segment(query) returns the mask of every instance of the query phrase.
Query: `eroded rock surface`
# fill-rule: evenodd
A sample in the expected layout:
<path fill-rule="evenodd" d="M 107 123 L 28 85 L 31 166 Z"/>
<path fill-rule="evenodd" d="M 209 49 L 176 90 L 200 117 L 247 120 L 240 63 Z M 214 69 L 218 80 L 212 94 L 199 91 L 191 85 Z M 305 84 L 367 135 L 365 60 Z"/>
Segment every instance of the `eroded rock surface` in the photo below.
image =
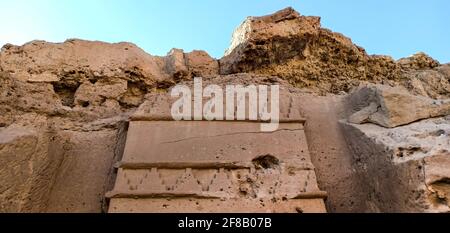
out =
<path fill-rule="evenodd" d="M 111 199 L 109 211 L 114 212 L 290 212 L 326 212 L 325 203 L 326 193 L 319 189 L 313 164 L 311 162 L 303 126 L 304 121 L 292 95 L 284 94 L 282 100 L 281 116 L 288 122 L 282 122 L 275 132 L 260 132 L 260 122 L 256 121 L 237 122 L 231 121 L 170 121 L 170 98 L 166 98 L 162 95 L 147 102 L 137 113 L 130 125 L 123 159 L 120 164 L 115 187 L 108 195 Z"/>
<path fill-rule="evenodd" d="M 39 212 L 45 210 L 52 187 L 55 180 L 55 176 L 64 157 L 63 147 L 67 145 L 65 139 L 60 137 L 54 132 L 45 129 L 46 120 L 37 118 L 35 122 L 35 126 L 12 125 L 8 127 L 0 129 L 0 176 L 1 180 L 0 197 L 0 212 Z"/>
<path fill-rule="evenodd" d="M 367 212 L 450 212 L 449 199 L 449 184 L 450 132 L 450 122 L 448 117 L 425 120 L 392 129 L 386 128 L 372 124 L 363 124 L 363 125 L 343 123 L 346 133 L 346 137 L 355 153 L 354 161 L 356 167 L 361 173 L 365 191 L 367 195 Z"/>
<path fill-rule="evenodd" d="M 411 123 L 419 120 L 449 115 L 450 113 L 450 99 L 437 100 L 422 96 L 410 94 L 406 89 L 399 87 L 393 87 L 378 85 L 367 85 L 361 87 L 356 90 L 349 96 L 350 108 L 353 113 L 349 118 L 349 122 L 358 124 L 365 123 L 373 123 L 390 128 Z"/>
<path fill-rule="evenodd" d="M 365 210 L 369 212 L 448 212 L 450 208 L 448 204 L 449 191 L 448 184 L 450 149 L 450 122 L 449 99 L 438 100 L 423 96 L 411 94 L 403 88 L 369 84 L 358 88 L 347 97 L 348 119 L 342 121 L 345 137 L 353 152 L 353 161 L 356 171 L 361 174 L 362 189 L 367 193 Z"/>
<path fill-rule="evenodd" d="M 0 65 L 2 73 L 2 103 L 14 106 L 14 111 L 32 111 L 52 115 L 61 115 L 89 121 L 100 118 L 116 116 L 129 109 L 140 105 L 146 93 L 173 86 L 180 79 L 184 78 L 191 79 L 194 75 L 203 76 L 218 74 L 218 63 L 203 51 L 195 51 L 186 54 L 181 50 L 173 50 L 165 57 L 151 56 L 131 43 L 122 43 L 114 44 L 77 40 L 69 40 L 63 43 L 56 44 L 39 41 L 34 41 L 21 46 L 5 45 L 0 54 Z M 6 122 L 13 119 L 1 119 Z"/>
<path fill-rule="evenodd" d="M 345 36 L 321 27 L 319 17 L 303 16 L 290 7 L 268 16 L 247 18 L 234 32 L 231 45 L 223 58 L 216 60 L 203 51 L 186 52 L 175 48 L 165 56 L 152 56 L 130 43 L 109 43 L 73 39 L 60 43 L 33 41 L 22 46 L 5 45 L 0 52 L 0 210 L 6 212 L 99 212 L 108 210 L 108 200 L 104 194 L 113 189 L 110 211 L 184 211 L 209 212 L 213 210 L 231 211 L 324 212 L 323 190 L 327 192 L 326 208 L 331 212 L 372 212 L 385 211 L 448 212 L 449 168 L 448 123 L 450 88 L 450 64 L 442 65 L 422 52 L 396 61 L 389 56 L 369 55 Z M 206 122 L 162 122 L 154 120 L 171 120 L 169 109 L 173 100 L 166 95 L 176 83 L 192 86 L 193 77 L 203 77 L 203 85 L 215 84 L 223 87 L 228 84 L 253 85 L 280 84 L 280 116 L 285 118 L 305 116 L 306 124 L 285 125 L 275 138 L 257 134 L 255 138 L 240 131 L 246 127 L 254 127 L 253 123 L 243 126 L 201 126 L 213 130 L 235 130 L 242 138 L 213 135 L 203 134 L 189 140 L 187 129 Z M 130 146 L 136 134 L 156 138 L 141 145 Z M 196 156 L 181 161 L 180 148 L 203 155 L 201 162 Z M 172 195 L 194 195 L 171 203 L 164 195 Z M 151 128 L 150 135 L 138 132 L 141 125 Z M 226 147 L 231 144 L 247 143 L 246 149 Z M 146 166 L 139 168 L 128 168 L 123 161 Z M 157 157 L 171 151 L 180 156 L 163 158 Z M 191 200 L 205 196 L 214 197 L 208 202 Z M 357 89 L 348 97 L 346 93 L 364 83 L 373 83 Z M 338 119 L 349 119 L 350 123 L 344 123 L 341 130 Z M 242 167 L 228 167 L 228 162 L 246 165 Z M 127 132 L 130 120 L 135 132 Z M 154 198 L 133 199 L 147 194 Z M 125 143 L 129 151 L 122 159 Z M 170 144 L 157 140 L 166 137 Z M 268 141 L 278 146 L 268 147 Z"/>
<path fill-rule="evenodd" d="M 331 93 L 347 92 L 353 87 L 358 86 L 361 81 L 368 81 L 378 83 L 386 83 L 404 85 L 403 80 L 405 76 L 415 76 L 418 70 L 429 70 L 439 66 L 438 62 L 423 53 L 419 53 L 413 56 L 395 61 L 390 56 L 368 55 L 363 48 L 352 43 L 350 39 L 339 33 L 335 33 L 320 26 L 320 17 L 303 16 L 291 8 L 287 8 L 268 16 L 256 17 L 248 17 L 233 33 L 231 44 L 224 57 L 220 59 L 220 72 L 226 74 L 242 72 L 253 72 L 268 75 L 276 75 L 301 88 L 308 88 L 322 94 Z M 441 82 L 447 86 L 444 95 L 448 96 L 448 76 L 443 79 L 436 77 L 434 82 L 418 78 L 416 86 L 422 85 L 430 93 L 442 93 L 442 87 L 436 86 L 432 83 Z"/>

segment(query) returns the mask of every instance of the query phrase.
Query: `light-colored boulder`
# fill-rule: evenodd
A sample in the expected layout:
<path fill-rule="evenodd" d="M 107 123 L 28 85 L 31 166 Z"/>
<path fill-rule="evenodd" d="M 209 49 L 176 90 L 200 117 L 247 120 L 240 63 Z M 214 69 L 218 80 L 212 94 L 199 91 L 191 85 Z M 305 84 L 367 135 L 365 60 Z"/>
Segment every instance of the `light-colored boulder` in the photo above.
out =
<path fill-rule="evenodd" d="M 437 100 L 422 96 L 418 96 L 411 94 L 403 88 L 399 87 L 392 87 L 380 85 L 366 85 L 360 87 L 351 94 L 349 98 L 350 110 L 352 114 L 349 118 L 349 122 L 357 124 L 368 123 L 373 123 L 390 128 L 411 123 L 423 119 L 442 116 L 450 114 L 450 99 Z"/>
<path fill-rule="evenodd" d="M 353 152 L 354 169 L 361 174 L 362 187 L 367 194 L 366 202 L 367 204 L 366 211 L 371 212 L 450 212 L 450 118 L 442 118 L 430 119 L 395 128 L 386 128 L 372 124 L 353 124 L 342 121 L 345 137 Z"/>

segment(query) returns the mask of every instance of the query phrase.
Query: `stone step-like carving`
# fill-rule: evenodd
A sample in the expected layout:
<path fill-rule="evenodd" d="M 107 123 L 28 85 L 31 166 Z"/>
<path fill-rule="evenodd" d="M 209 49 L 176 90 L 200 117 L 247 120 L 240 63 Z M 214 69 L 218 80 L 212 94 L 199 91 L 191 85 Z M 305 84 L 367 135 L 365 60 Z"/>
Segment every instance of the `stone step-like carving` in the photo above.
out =
<path fill-rule="evenodd" d="M 115 190 L 109 193 L 109 197 L 122 196 L 177 196 L 185 194 L 208 197 L 224 198 L 253 197 L 262 197 L 293 198 L 304 195 L 309 192 L 316 193 L 320 192 L 317 186 L 314 171 L 310 170 L 285 171 L 281 170 L 235 169 L 193 169 L 189 168 L 185 169 L 161 169 L 151 168 L 152 172 L 148 172 L 148 169 L 139 169 L 135 170 L 123 169 L 119 171 L 120 176 L 117 178 Z M 164 174 L 167 175 L 170 173 L 175 174 L 176 178 L 170 179 L 169 175 L 166 180 L 160 175 Z"/>
<path fill-rule="evenodd" d="M 122 161 L 117 165 L 119 169 L 114 189 L 107 194 L 110 199 L 110 212 L 325 212 L 324 201 L 326 194 L 319 189 L 304 133 L 304 122 L 296 103 L 296 99 L 285 93 L 281 97 L 280 113 L 285 119 L 274 132 L 261 132 L 259 121 L 172 121 L 161 115 L 167 107 L 167 100 L 160 96 L 154 99 L 157 103 L 150 101 L 147 106 L 157 109 L 158 115 L 154 115 L 150 109 L 140 108 L 139 117 L 130 122 L 127 140 Z"/>

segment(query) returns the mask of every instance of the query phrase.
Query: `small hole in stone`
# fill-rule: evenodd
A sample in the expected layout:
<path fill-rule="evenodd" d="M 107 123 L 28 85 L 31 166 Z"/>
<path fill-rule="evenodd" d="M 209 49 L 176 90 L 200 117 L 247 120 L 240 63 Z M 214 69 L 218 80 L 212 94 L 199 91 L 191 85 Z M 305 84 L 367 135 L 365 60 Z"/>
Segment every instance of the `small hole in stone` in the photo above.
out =
<path fill-rule="evenodd" d="M 95 84 L 98 80 L 94 78 L 90 78 L 89 81 L 91 84 Z"/>
<path fill-rule="evenodd" d="M 257 169 L 271 169 L 275 168 L 279 165 L 280 161 L 275 157 L 271 155 L 265 155 L 257 157 L 251 161 L 253 162 L 253 163 Z"/>
<path fill-rule="evenodd" d="M 85 108 L 89 106 L 90 105 L 89 101 L 80 101 L 80 105 Z"/>

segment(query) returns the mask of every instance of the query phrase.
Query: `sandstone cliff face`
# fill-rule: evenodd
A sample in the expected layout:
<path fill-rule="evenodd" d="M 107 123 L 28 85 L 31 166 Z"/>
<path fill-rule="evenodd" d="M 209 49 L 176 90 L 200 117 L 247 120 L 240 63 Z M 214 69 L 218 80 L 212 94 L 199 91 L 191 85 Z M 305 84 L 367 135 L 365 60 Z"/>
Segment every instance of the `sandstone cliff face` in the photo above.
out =
<path fill-rule="evenodd" d="M 54 133 L 37 129 L 26 128 L 18 126 L 13 126 L 0 129 L 0 176 L 2 180 L 2 184 L 0 192 L 0 206 L 1 212 L 39 212 L 46 208 L 47 205 L 46 198 L 50 193 L 57 169 L 62 161 L 65 142 L 56 137 Z"/>
<path fill-rule="evenodd" d="M 420 53 L 413 56 L 395 61 L 389 56 L 368 55 L 363 48 L 353 44 L 351 40 L 343 35 L 321 27 L 319 17 L 302 16 L 291 8 L 287 8 L 272 15 L 260 17 L 249 17 L 237 28 L 233 35 L 230 48 L 220 61 L 221 73 L 252 72 L 268 75 L 276 75 L 288 81 L 297 87 L 311 89 L 319 93 L 338 93 L 342 91 L 346 92 L 355 87 L 362 81 L 387 84 L 403 84 L 405 76 L 411 76 L 410 72 L 421 70 L 431 70 L 440 64 L 425 54 Z M 424 91 L 423 93 L 433 92 L 436 87 L 424 80 L 418 79 L 417 84 L 433 90 Z M 443 79 L 438 78 L 434 83 L 441 82 L 445 84 L 445 92 L 448 93 L 448 77 Z"/>
<path fill-rule="evenodd" d="M 290 109 L 292 104 L 306 117 L 305 132 L 320 188 L 328 192 L 327 210 L 334 212 L 389 211 L 448 211 L 448 157 L 449 143 L 448 125 L 450 86 L 450 64 L 442 65 L 422 52 L 396 61 L 387 56 L 370 55 L 343 35 L 321 27 L 319 17 L 302 16 L 290 7 L 268 16 L 247 18 L 233 33 L 231 45 L 224 57 L 218 60 L 212 58 L 204 51 L 185 52 L 175 48 L 163 57 L 150 55 L 131 43 L 112 44 L 94 41 L 68 40 L 63 43 L 49 43 L 42 41 L 33 41 L 22 46 L 5 45 L 0 53 L 0 212 L 103 212 L 108 203 L 104 194 L 111 190 L 116 176 L 115 164 L 121 160 L 130 119 L 143 119 L 149 113 L 163 115 L 165 110 L 151 104 L 157 99 L 163 99 L 169 89 L 178 83 L 192 85 L 192 77 L 204 77 L 204 84 L 281 84 L 282 95 L 297 100 L 286 103 Z M 349 119 L 341 123 L 343 130 L 339 126 L 338 119 Z M 413 180 L 405 185 L 404 180 Z M 368 197 L 369 205 L 364 202 Z"/>
<path fill-rule="evenodd" d="M 120 138 L 126 135 L 126 126 L 122 124 L 137 107 L 144 102 L 146 94 L 164 91 L 177 82 L 197 76 L 213 75 L 218 73 L 218 63 L 203 51 L 196 51 L 186 54 L 181 50 L 174 50 L 165 57 L 150 56 L 133 44 L 127 43 L 112 44 L 78 40 L 69 40 L 60 44 L 34 41 L 22 46 L 7 45 L 3 47 L 0 56 L 0 121 L 2 139 L 2 171 L 0 175 L 5 182 L 0 199 L 0 203 L 5 203 L 3 211 L 25 212 L 31 211 L 84 212 L 99 212 L 105 201 L 104 197 L 113 163 L 120 159 Z M 19 167 L 29 164 L 34 167 L 28 174 Z M 15 179 L 13 174 L 22 173 L 22 178 Z M 49 139 L 55 137 L 56 143 Z"/>
<path fill-rule="evenodd" d="M 186 54 L 181 50 L 174 50 L 166 57 L 150 56 L 134 45 L 129 43 L 112 44 L 77 40 L 69 40 L 61 44 L 55 44 L 38 41 L 31 42 L 21 47 L 9 45 L 4 46 L 0 55 L 0 64 L 2 75 L 2 90 L 6 97 L 1 100 L 12 105 L 16 105 L 15 110 L 31 111 L 54 115 L 62 115 L 83 120 L 90 120 L 118 115 L 130 108 L 137 107 L 142 103 L 144 95 L 149 92 L 167 88 L 183 78 L 188 79 L 195 75 L 204 76 L 216 74 L 218 69 L 217 62 L 202 51 L 196 51 Z"/>

